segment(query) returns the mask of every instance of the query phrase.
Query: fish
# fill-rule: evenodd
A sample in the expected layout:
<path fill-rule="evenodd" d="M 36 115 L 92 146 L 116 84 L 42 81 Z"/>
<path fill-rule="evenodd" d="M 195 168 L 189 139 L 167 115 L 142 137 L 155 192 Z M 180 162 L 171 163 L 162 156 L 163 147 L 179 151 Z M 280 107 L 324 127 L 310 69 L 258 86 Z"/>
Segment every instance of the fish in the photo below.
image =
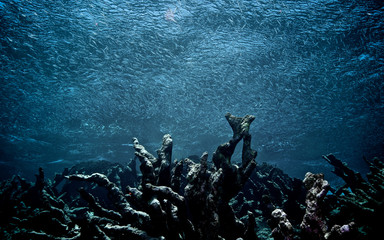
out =
<path fill-rule="evenodd" d="M 169 9 L 168 9 L 165 14 L 165 19 L 168 21 L 174 22 L 176 23 L 175 17 L 174 13 L 175 15 L 175 10 Z"/>
<path fill-rule="evenodd" d="M 47 164 L 55 164 L 64 162 L 64 159 L 58 159 L 58 160 L 47 162 Z"/>

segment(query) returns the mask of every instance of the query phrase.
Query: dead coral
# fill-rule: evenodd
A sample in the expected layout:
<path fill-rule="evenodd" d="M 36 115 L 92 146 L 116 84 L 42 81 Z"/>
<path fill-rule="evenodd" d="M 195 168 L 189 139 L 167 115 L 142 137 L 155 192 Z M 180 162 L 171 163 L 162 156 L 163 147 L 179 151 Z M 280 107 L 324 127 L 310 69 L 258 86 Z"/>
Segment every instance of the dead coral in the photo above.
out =
<path fill-rule="evenodd" d="M 122 227 L 122 222 L 128 223 L 151 236 L 169 239 L 236 239 L 244 236 L 245 226 L 237 217 L 229 204 L 229 200 L 234 197 L 241 190 L 256 166 L 255 160 L 257 152 L 251 149 L 251 137 L 249 133 L 249 127 L 254 118 L 250 114 L 241 119 L 227 113 L 226 118 L 233 130 L 233 136 L 230 141 L 219 146 L 213 155 L 214 167 L 208 166 L 208 153 L 204 153 L 200 159 L 200 163 L 196 163 L 189 159 L 185 159 L 172 164 L 171 160 L 172 152 L 172 137 L 168 134 L 164 136 L 162 146 L 157 152 L 158 158 L 146 150 L 139 142 L 137 138 L 133 139 L 135 154 L 139 160 L 142 176 L 140 185 L 136 188 L 128 187 L 128 194 L 124 195 L 119 187 L 102 174 L 94 173 L 90 175 L 72 174 L 66 177 L 70 180 L 84 181 L 95 183 L 108 191 L 108 196 L 114 204 L 117 211 L 106 209 L 97 202 L 92 195 L 83 190 L 80 191 L 83 198 L 87 200 L 90 206 L 100 217 L 111 218 L 106 224 L 97 225 L 98 231 L 107 235 L 112 232 L 129 230 Z M 242 165 L 240 167 L 230 162 L 237 144 L 243 139 Z M 187 168 L 186 180 L 182 179 L 183 166 Z M 254 228 L 248 227 L 246 236 L 251 236 Z M 254 226 L 254 221 L 250 218 L 248 226 Z M 184 189 L 180 189 L 183 181 L 187 182 Z"/>
<path fill-rule="evenodd" d="M 269 232 L 257 224 L 264 224 L 268 218 L 274 239 L 349 239 L 372 239 L 380 232 L 381 222 L 376 220 L 384 216 L 384 164 L 377 159 L 368 162 L 371 171 L 365 179 L 331 154 L 323 157 L 335 167 L 334 173 L 345 181 L 345 185 L 336 191 L 332 189 L 322 174 L 308 173 L 303 181 L 290 178 L 280 170 L 267 164 L 256 166 L 256 151 L 252 150 L 249 129 L 254 117 L 250 115 L 240 118 L 227 113 L 226 118 L 233 131 L 233 136 L 228 142 L 219 146 L 213 155 L 211 164 L 205 151 L 199 159 L 192 160 L 188 158 L 172 162 L 172 138 L 168 134 L 164 136 L 162 146 L 157 152 L 157 157 L 148 152 L 139 142 L 137 138 L 133 139 L 135 154 L 140 163 L 141 176 L 136 173 L 136 160 L 131 161 L 127 166 L 103 161 L 79 164 L 57 175 L 52 183 L 45 180 L 43 168 L 36 176 L 36 182 L 32 184 L 17 176 L 0 184 L 0 239 L 168 239 L 172 240 L 193 239 L 243 239 L 247 240 L 268 237 Z M 240 167 L 232 162 L 232 157 L 237 145 L 243 139 L 242 158 Z"/>
<path fill-rule="evenodd" d="M 331 154 L 322 157 L 335 168 L 333 172 L 344 180 L 345 185 L 336 190 L 334 194 L 329 196 L 326 200 L 331 209 L 330 213 L 334 219 L 345 222 L 350 224 L 342 225 L 346 227 L 340 228 L 344 234 L 349 236 L 351 240 L 353 236 L 357 239 L 374 239 L 377 233 L 381 231 L 382 226 L 381 222 L 376 220 L 383 218 L 384 212 L 384 163 L 377 158 L 375 158 L 371 161 L 364 159 L 367 164 L 369 165 L 370 171 L 367 175 L 367 179 L 363 178 L 360 173 L 354 171 L 348 167 L 346 163 L 344 163 Z M 336 233 L 341 231 L 332 231 Z M 346 234 L 349 232 L 353 232 L 350 234 Z"/>

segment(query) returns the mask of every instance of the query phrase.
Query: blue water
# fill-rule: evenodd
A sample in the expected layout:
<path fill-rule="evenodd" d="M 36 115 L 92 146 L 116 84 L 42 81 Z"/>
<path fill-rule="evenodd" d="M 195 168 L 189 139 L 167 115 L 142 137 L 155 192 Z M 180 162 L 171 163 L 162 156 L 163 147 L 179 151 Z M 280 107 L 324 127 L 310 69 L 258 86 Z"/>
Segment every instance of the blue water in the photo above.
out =
<path fill-rule="evenodd" d="M 0 22 L 1 100 L 0 165 L 6 173 L 32 174 L 40 166 L 52 172 L 85 160 L 106 160 L 124 162 L 134 157 L 130 138 L 136 137 L 151 150 L 158 148 L 163 134 L 170 133 L 174 140 L 174 156 L 179 158 L 208 151 L 212 153 L 218 145 L 228 140 L 232 132 L 224 118 L 226 111 L 239 116 L 251 113 L 257 117 L 251 127 L 254 148 L 259 151 L 258 162 L 264 161 L 278 165 L 291 175 L 302 178 L 306 171 L 329 172 L 329 168 L 320 156 L 332 152 L 359 172 L 367 171 L 361 157 L 383 156 L 384 148 L 384 34 L 384 10 L 382 1 L 365 0 L 339 1 L 334 0 L 254 1 L 125 1 L 116 0 L 72 1 L 68 0 L 46 1 L 0 0 Z"/>

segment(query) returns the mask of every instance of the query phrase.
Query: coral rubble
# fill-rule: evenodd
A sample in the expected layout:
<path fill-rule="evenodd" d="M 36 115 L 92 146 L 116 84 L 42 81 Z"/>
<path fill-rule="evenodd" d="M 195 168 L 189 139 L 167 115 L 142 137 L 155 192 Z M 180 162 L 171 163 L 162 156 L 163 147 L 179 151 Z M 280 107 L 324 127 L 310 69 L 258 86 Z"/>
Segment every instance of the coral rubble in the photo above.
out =
<path fill-rule="evenodd" d="M 307 173 L 303 181 L 291 178 L 276 167 L 265 164 L 256 165 L 255 159 L 258 153 L 251 148 L 250 125 L 255 117 L 250 115 L 240 118 L 229 114 L 225 116 L 233 131 L 233 136 L 228 142 L 218 146 L 210 162 L 207 151 L 203 153 L 199 160 L 185 159 L 172 161 L 173 140 L 169 134 L 164 135 L 161 148 L 157 152 L 157 157 L 147 151 L 137 138 L 132 138 L 136 157 L 125 166 L 105 161 L 81 163 L 56 175 L 52 182 L 45 178 L 43 169 L 39 169 L 35 183 L 29 183 L 18 175 L 0 184 L 0 239 L 168 239 L 172 240 L 193 239 L 242 239 L 247 240 L 273 238 L 277 240 L 304 239 L 373 239 L 380 230 L 381 224 L 379 220 L 384 214 L 384 164 L 379 160 L 366 161 L 370 168 L 370 172 L 365 179 L 331 154 L 323 157 L 326 161 L 335 167 L 334 173 L 345 181 L 345 185 L 335 191 L 325 179 L 323 174 Z M 231 161 L 236 147 L 243 140 L 240 166 Z M 136 172 L 136 160 L 139 160 L 141 175 Z"/>

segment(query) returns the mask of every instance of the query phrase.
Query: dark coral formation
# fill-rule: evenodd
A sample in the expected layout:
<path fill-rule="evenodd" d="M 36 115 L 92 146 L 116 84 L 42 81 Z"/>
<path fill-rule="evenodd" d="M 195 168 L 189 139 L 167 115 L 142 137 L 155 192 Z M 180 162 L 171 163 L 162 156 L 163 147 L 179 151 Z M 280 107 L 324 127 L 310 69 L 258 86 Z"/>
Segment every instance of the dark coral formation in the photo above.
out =
<path fill-rule="evenodd" d="M 300 226 L 303 231 L 303 235 L 307 235 L 308 238 L 317 239 L 321 239 L 327 231 L 327 225 L 325 221 L 321 207 L 320 207 L 324 199 L 330 188 L 328 181 L 324 180 L 324 174 L 315 174 L 308 172 L 305 176 L 303 182 L 307 190 L 308 190 L 306 198 L 306 211 Z"/>
<path fill-rule="evenodd" d="M 345 181 L 345 185 L 336 190 L 332 189 L 328 182 L 324 178 L 323 174 L 319 174 L 307 173 L 303 182 L 307 189 L 306 198 L 306 210 L 301 223 L 295 226 L 294 235 L 291 231 L 287 235 L 283 230 L 289 218 L 290 217 L 280 212 L 279 223 L 272 224 L 273 231 L 275 239 L 317 239 L 321 240 L 325 239 L 329 240 L 336 239 L 377 239 L 378 233 L 380 233 L 381 222 L 379 221 L 384 215 L 384 163 L 376 158 L 371 161 L 364 160 L 370 165 L 370 173 L 367 174 L 367 181 L 358 173 L 349 168 L 347 164 L 337 159 L 333 154 L 322 157 L 335 168 L 333 172 Z M 276 209 L 272 215 L 276 219 Z"/>
<path fill-rule="evenodd" d="M 148 152 L 139 142 L 137 138 L 132 139 L 137 158 L 140 162 L 141 177 L 139 183 L 135 177 L 128 178 L 124 175 L 136 176 L 135 164 L 131 163 L 128 167 L 114 165 L 100 171 L 89 172 L 77 167 L 57 175 L 53 183 L 45 182 L 42 168 L 36 182 L 33 186 L 17 176 L 2 184 L 2 206 L 11 207 L 21 205 L 18 209 L 11 211 L 7 208 L 2 208 L 4 222 L 1 226 L 4 238 L 34 239 L 57 239 L 61 238 L 72 239 L 118 239 L 122 238 L 143 239 L 161 238 L 172 239 L 235 239 L 245 236 L 254 236 L 254 219 L 248 220 L 248 228 L 236 216 L 229 202 L 242 188 L 256 166 L 256 151 L 251 149 L 251 138 L 248 128 L 255 117 L 248 115 L 241 119 L 227 113 L 226 117 L 233 130 L 233 136 L 230 141 L 219 146 L 213 156 L 214 166 L 208 166 L 208 154 L 204 152 L 198 164 L 187 158 L 172 164 L 172 138 L 168 134 L 164 136 L 162 146 L 157 152 L 157 157 Z M 237 144 L 243 139 L 243 148 L 242 163 L 240 167 L 230 162 Z M 37 222 L 43 224 L 38 227 Z M 249 217 L 254 217 L 250 212 Z"/>
<path fill-rule="evenodd" d="M 54 239 L 54 236 L 61 236 L 69 238 L 73 238 L 79 235 L 78 228 L 72 224 L 71 218 L 75 211 L 66 210 L 66 205 L 45 180 L 43 171 L 40 167 L 34 186 L 18 176 L 16 176 L 9 180 L 5 181 L 1 184 L 1 236 L 2 239 Z"/>
<path fill-rule="evenodd" d="M 289 220 L 287 218 L 287 214 L 281 209 L 275 209 L 271 214 L 272 218 L 270 222 L 271 226 L 272 227 L 273 227 L 271 235 L 275 239 L 289 240 L 293 239 L 293 227 Z"/>
<path fill-rule="evenodd" d="M 343 239 L 375 239 L 381 230 L 382 226 L 380 219 L 384 216 L 384 163 L 375 157 L 372 161 L 365 160 L 371 170 L 367 175 L 367 179 L 362 178 L 361 174 L 354 171 L 346 165 L 331 154 L 323 157 L 327 162 L 334 166 L 334 173 L 343 179 L 346 184 L 337 190 L 331 195 L 327 196 L 326 202 L 332 222 L 335 226 L 331 229 L 335 236 L 331 239 L 341 239 L 339 234 L 348 235 Z"/>
<path fill-rule="evenodd" d="M 44 178 L 44 170 L 40 168 L 34 184 L 30 183 L 18 176 L 0 183 L 0 239 L 242 239 L 246 240 L 271 238 L 278 239 L 373 239 L 380 230 L 381 225 L 379 220 L 384 214 L 384 163 L 376 159 L 367 162 L 371 171 L 365 179 L 332 155 L 323 156 L 325 160 L 335 167 L 334 173 L 345 181 L 345 185 L 335 191 L 321 174 L 307 173 L 304 180 L 292 179 L 278 168 L 265 164 L 256 165 L 255 159 L 257 154 L 251 147 L 251 136 L 248 129 L 254 118 L 250 115 L 240 118 L 227 113 L 226 118 L 234 132 L 231 139 L 217 148 L 210 161 L 206 152 L 197 160 L 187 158 L 172 162 L 172 151 L 173 141 L 169 134 L 164 135 L 162 146 L 157 152 L 157 157 L 147 151 L 139 142 L 137 138 L 132 139 L 136 157 L 126 166 L 105 161 L 81 163 L 56 175 L 52 182 Z M 243 139 L 242 155 L 240 165 L 233 164 L 232 159 L 236 146 Z M 140 174 L 136 172 L 136 158 L 139 162 Z"/>

